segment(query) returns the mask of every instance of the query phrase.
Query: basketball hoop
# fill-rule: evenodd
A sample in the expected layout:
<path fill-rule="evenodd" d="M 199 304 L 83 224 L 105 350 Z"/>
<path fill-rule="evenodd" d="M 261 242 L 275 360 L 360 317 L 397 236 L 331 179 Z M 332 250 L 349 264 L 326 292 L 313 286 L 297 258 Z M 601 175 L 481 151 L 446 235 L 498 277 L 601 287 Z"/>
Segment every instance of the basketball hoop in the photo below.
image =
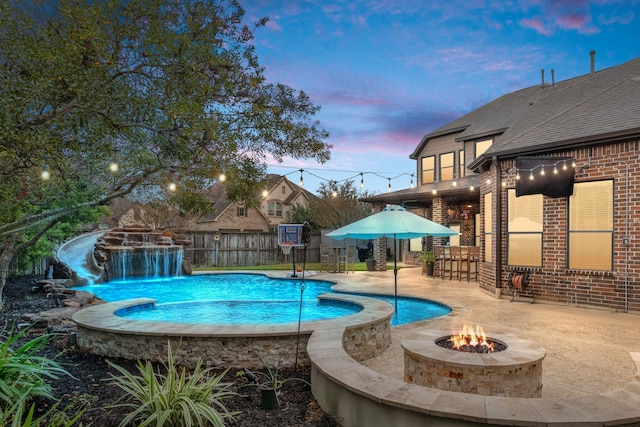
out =
<path fill-rule="evenodd" d="M 283 242 L 279 244 L 282 250 L 284 255 L 289 255 L 293 246 L 293 244 L 288 242 Z"/>

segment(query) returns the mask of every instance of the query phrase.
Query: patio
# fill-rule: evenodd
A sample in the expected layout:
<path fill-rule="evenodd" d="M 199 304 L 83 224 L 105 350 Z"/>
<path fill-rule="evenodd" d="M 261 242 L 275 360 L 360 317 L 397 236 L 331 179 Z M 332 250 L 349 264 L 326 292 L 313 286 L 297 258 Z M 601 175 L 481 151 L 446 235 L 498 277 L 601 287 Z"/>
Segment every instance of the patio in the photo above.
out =
<path fill-rule="evenodd" d="M 636 406 L 639 398 L 633 356 L 637 359 L 640 339 L 639 315 L 591 308 L 561 305 L 539 301 L 533 304 L 506 299 L 497 299 L 481 291 L 475 283 L 427 278 L 420 273 L 420 268 L 402 268 L 398 274 L 398 291 L 400 295 L 420 296 L 448 304 L 455 310 L 449 315 L 439 318 L 392 328 L 392 346 L 379 356 L 361 363 L 376 373 L 366 381 L 369 375 L 363 371 L 357 383 L 375 380 L 378 389 L 390 388 L 386 391 L 374 390 L 375 386 L 366 387 L 382 401 L 395 393 L 389 384 L 404 380 L 404 356 L 399 342 L 406 339 L 418 339 L 432 329 L 456 331 L 465 323 L 480 324 L 488 335 L 497 334 L 525 338 L 545 348 L 547 353 L 543 365 L 543 380 L 542 399 L 522 399 L 515 408 L 526 406 L 522 411 L 530 414 L 509 414 L 513 407 L 504 410 L 506 418 L 512 417 L 523 425 L 546 425 L 549 421 L 565 423 L 588 420 L 596 425 L 604 425 L 605 420 L 623 423 L 640 415 L 631 413 L 626 409 Z M 338 282 L 336 289 L 372 293 L 394 293 L 393 272 L 358 272 L 354 275 L 318 274 L 316 278 L 324 278 Z M 495 416 L 504 422 L 504 417 L 488 413 L 496 408 L 472 395 L 457 393 L 455 398 L 447 399 L 452 408 L 460 410 L 459 418 L 477 421 Z M 446 412 L 435 406 L 436 397 L 430 397 L 429 413 Z M 360 389 L 355 395 L 364 395 Z"/>

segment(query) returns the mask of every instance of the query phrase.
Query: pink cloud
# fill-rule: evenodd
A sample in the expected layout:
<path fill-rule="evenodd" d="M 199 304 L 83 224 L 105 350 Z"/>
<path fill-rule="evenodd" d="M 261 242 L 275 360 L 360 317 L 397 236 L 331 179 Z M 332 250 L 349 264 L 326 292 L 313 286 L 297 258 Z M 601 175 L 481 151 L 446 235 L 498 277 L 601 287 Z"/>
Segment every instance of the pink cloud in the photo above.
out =
<path fill-rule="evenodd" d="M 519 22 L 522 27 L 532 29 L 541 34 L 548 36 L 552 35 L 553 31 L 545 27 L 544 23 L 538 18 L 526 18 L 519 21 Z"/>
<path fill-rule="evenodd" d="M 274 31 L 280 32 L 282 31 L 282 27 L 273 19 L 271 18 L 267 21 L 266 26 L 267 28 Z"/>

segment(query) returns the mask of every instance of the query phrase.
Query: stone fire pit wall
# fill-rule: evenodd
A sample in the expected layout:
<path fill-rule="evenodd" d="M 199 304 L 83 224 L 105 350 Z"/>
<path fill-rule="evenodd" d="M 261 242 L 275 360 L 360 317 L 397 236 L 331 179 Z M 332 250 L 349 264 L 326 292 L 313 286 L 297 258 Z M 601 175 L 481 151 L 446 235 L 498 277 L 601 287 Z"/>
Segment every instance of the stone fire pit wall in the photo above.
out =
<path fill-rule="evenodd" d="M 405 364 L 405 381 L 419 385 L 443 390 L 492 396 L 538 398 L 542 392 L 542 363 L 547 351 L 530 342 L 516 337 L 501 337 L 491 336 L 490 339 L 507 345 L 507 349 L 497 353 L 468 353 L 448 349 L 438 346 L 435 342 L 450 334 L 440 332 L 425 333 L 424 339 L 402 341 Z"/>

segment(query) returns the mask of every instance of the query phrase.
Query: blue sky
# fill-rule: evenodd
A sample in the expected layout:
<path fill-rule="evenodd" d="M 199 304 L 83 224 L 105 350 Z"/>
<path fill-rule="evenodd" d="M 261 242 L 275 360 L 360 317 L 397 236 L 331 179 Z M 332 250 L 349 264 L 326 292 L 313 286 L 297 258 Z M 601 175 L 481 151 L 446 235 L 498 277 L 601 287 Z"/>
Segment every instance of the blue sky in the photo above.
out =
<path fill-rule="evenodd" d="M 541 82 L 541 69 L 545 69 L 545 81 L 551 82 L 551 69 L 555 69 L 555 81 L 561 81 L 590 72 L 590 50 L 596 50 L 595 71 L 624 63 L 640 55 L 640 0 L 609 0 L 589 1 L 567 0 L 480 1 L 362 0 L 240 0 L 250 21 L 269 16 L 267 27 L 257 29 L 255 41 L 256 51 L 270 81 L 283 83 L 307 93 L 314 103 L 323 107 L 316 117 L 330 134 L 327 142 L 333 145 L 331 160 L 322 166 L 314 162 L 288 159 L 279 167 L 269 166 L 269 172 L 286 175 L 297 184 L 302 167 L 305 188 L 315 193 L 323 179 L 341 181 L 355 175 L 356 186 L 360 181 L 359 172 L 364 173 L 365 189 L 373 194 L 387 192 L 390 178 L 393 191 L 410 187 L 410 173 L 416 173 L 416 163 L 408 158 L 424 135 L 502 95 Z"/>

